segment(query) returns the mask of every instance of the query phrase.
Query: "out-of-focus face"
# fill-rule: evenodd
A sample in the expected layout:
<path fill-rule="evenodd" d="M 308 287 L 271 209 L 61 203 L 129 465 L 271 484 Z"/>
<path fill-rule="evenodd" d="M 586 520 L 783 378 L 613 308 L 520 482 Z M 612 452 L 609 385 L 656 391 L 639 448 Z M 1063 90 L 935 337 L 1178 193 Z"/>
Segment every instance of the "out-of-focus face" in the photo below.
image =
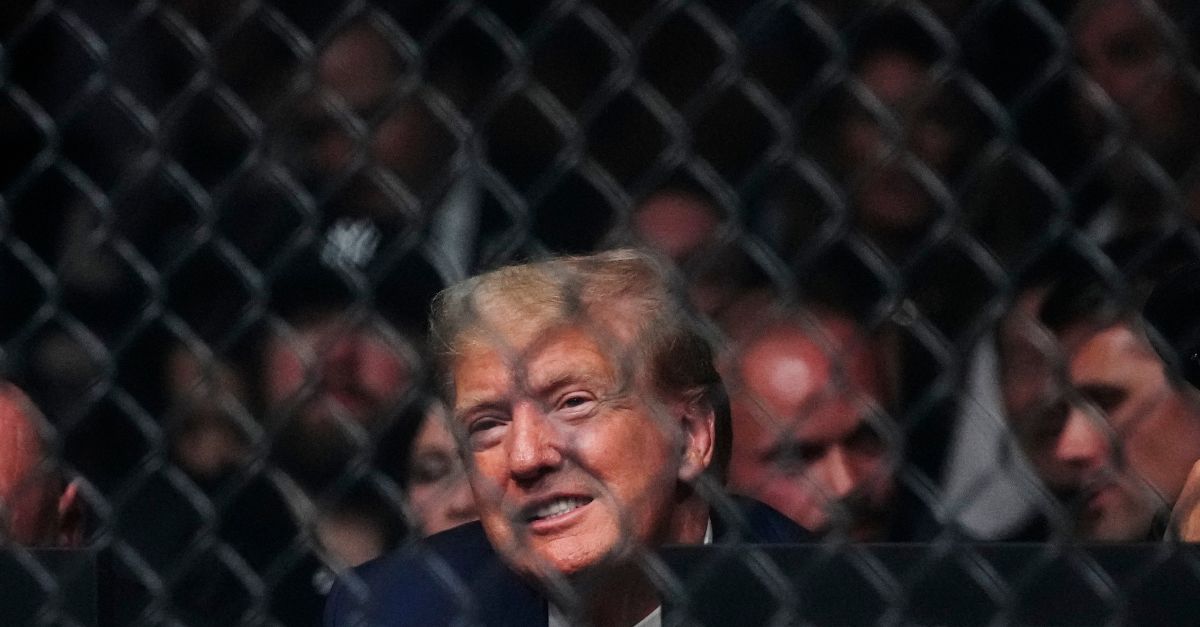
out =
<path fill-rule="evenodd" d="M 315 434 L 336 432 L 338 422 L 345 424 L 355 423 L 366 426 L 393 407 L 411 386 L 412 370 L 400 344 L 380 329 L 365 323 L 352 324 L 342 316 L 328 315 L 315 321 L 299 324 L 292 335 L 277 335 L 268 342 L 264 363 L 263 380 L 264 399 L 269 409 L 294 408 L 293 418 L 308 432 Z"/>
<path fill-rule="evenodd" d="M 346 211 L 386 220 L 399 209 L 383 187 L 370 181 L 370 177 L 358 177 L 342 182 L 342 177 L 355 170 L 360 159 L 367 156 L 369 166 L 376 166 L 400 178 L 404 185 L 419 192 L 438 171 L 446 167 L 455 148 L 452 137 L 441 131 L 435 115 L 418 97 L 411 95 L 399 97 L 395 90 L 403 81 L 407 64 L 382 32 L 366 24 L 355 24 L 337 34 L 321 51 L 317 59 L 317 85 L 320 92 L 313 95 L 302 115 L 310 141 L 308 159 L 312 174 L 323 184 L 336 185 Z M 344 118 L 346 110 L 372 126 L 369 141 L 361 148 L 361 139 Z M 339 104 L 331 112 L 324 99 L 331 99 Z"/>
<path fill-rule="evenodd" d="M 762 500 L 813 532 L 824 532 L 841 523 L 852 538 L 864 540 L 879 539 L 885 528 L 894 493 L 892 473 L 893 455 L 868 416 L 878 406 L 883 390 L 878 364 L 863 339 L 848 323 L 834 322 L 823 331 L 787 326 L 768 330 L 745 347 L 737 359 L 736 378 L 742 385 L 733 389 L 734 444 L 729 479 L 731 488 Z M 835 362 L 841 362 L 844 377 L 835 374 Z M 822 333 L 834 341 L 822 345 L 818 339 Z M 846 517 L 844 523 L 835 522 L 838 516 Z"/>
<path fill-rule="evenodd" d="M 1176 65 L 1167 52 L 1164 38 L 1139 2 L 1132 0 L 1105 0 L 1097 3 L 1088 3 L 1080 17 L 1074 39 L 1076 53 L 1083 68 L 1109 98 L 1129 116 L 1142 139 L 1151 139 L 1151 150 L 1155 151 L 1155 144 L 1171 140 L 1171 130 L 1180 128 L 1181 116 L 1189 114 L 1181 99 L 1181 88 Z M 1089 110 L 1084 111 L 1085 122 L 1098 131 L 1105 123 Z M 1148 10 L 1155 10 L 1152 2 Z"/>
<path fill-rule="evenodd" d="M 842 160 L 861 175 L 853 190 L 860 225 L 871 233 L 903 232 L 922 225 L 929 219 L 934 208 L 933 201 L 925 187 L 904 163 L 896 142 L 901 140 L 905 151 L 919 159 L 935 173 L 945 175 L 950 169 L 960 143 L 953 130 L 926 112 L 928 106 L 920 101 L 936 95 L 921 63 L 901 51 L 886 50 L 877 53 L 863 62 L 857 74 L 864 86 L 899 118 L 904 126 L 902 138 L 891 138 L 872 113 L 865 110 L 850 113 L 841 128 Z"/>
<path fill-rule="evenodd" d="M 48 475 L 41 466 L 44 454 L 41 437 L 37 430 L 32 402 L 17 388 L 7 383 L 0 382 L 0 513 L 0 534 L 20 545 L 32 546 L 51 544 L 69 545 L 79 541 L 78 530 L 65 526 L 79 522 L 67 520 L 68 516 L 77 519 L 77 514 L 70 511 L 74 508 L 75 486 L 64 486 Z"/>
<path fill-rule="evenodd" d="M 1143 336 L 1124 323 L 1078 337 L 1064 335 L 1064 345 L 1068 350 L 1070 383 L 1087 402 L 1081 402 L 1058 414 L 1059 423 L 1051 426 L 1057 434 L 1053 441 L 1054 460 L 1061 468 L 1047 481 L 1077 509 L 1077 535 L 1092 540 L 1141 540 L 1149 532 L 1155 516 L 1175 502 L 1193 463 L 1200 458 L 1200 414 L 1190 398 L 1167 381 L 1163 365 Z"/>
<path fill-rule="evenodd" d="M 629 375 L 615 351 L 621 343 L 576 327 L 558 326 L 517 331 L 505 328 L 501 346 L 492 335 L 467 342 L 453 364 L 455 417 L 468 438 L 470 479 L 482 523 L 491 542 L 518 573 L 541 580 L 555 572 L 570 576 L 594 571 L 594 567 L 628 558 L 635 547 L 674 542 L 698 542 L 703 536 L 705 520 L 681 520 L 679 501 L 681 483 L 697 478 L 711 460 L 712 414 L 691 424 L 699 430 L 681 428 L 682 403 L 658 404 L 656 395 L 639 375 Z"/>
<path fill-rule="evenodd" d="M 466 472 L 459 455 L 455 440 L 448 428 L 444 409 L 439 405 L 434 405 L 428 412 L 412 445 L 408 471 L 408 489 L 411 505 L 423 533 L 430 535 L 478 518 Z"/>
<path fill-rule="evenodd" d="M 667 190 L 651 196 L 634 212 L 633 227 L 638 236 L 653 248 L 660 251 L 677 263 L 683 261 L 706 245 L 710 244 L 719 225 L 719 218 L 714 208 L 701 198 L 685 192 Z"/>
<path fill-rule="evenodd" d="M 1047 290 L 1040 288 L 1026 291 L 1015 301 L 1013 309 L 1000 321 L 997 340 L 1001 366 L 1000 381 L 1006 416 L 1014 434 L 1039 477 L 1050 486 L 1071 482 L 1064 474 L 1064 468 L 1056 459 L 1054 449 L 1064 407 L 1063 384 L 1055 368 L 1060 348 L 1057 338 L 1036 318 Z"/>

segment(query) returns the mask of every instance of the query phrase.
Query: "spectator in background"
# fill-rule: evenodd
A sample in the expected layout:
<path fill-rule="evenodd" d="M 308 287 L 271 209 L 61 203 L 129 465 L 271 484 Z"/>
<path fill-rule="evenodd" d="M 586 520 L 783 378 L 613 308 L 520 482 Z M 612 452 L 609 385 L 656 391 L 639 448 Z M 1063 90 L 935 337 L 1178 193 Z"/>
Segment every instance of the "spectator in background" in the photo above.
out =
<path fill-rule="evenodd" d="M 260 379 L 262 400 L 273 427 L 278 429 L 276 452 L 280 465 L 306 488 L 318 491 L 337 479 L 353 456 L 386 427 L 403 400 L 415 389 L 417 358 L 414 349 L 383 320 L 348 308 L 306 311 L 290 318 L 293 328 L 271 334 L 265 343 Z"/>
<path fill-rule="evenodd" d="M 242 410 L 244 419 L 252 419 L 245 409 L 250 402 L 244 373 L 226 360 L 207 352 L 197 354 L 183 343 L 175 343 L 166 348 L 163 382 L 168 403 L 168 428 L 175 462 L 192 477 L 212 479 L 227 473 L 236 466 L 244 463 L 252 453 L 246 431 L 232 411 Z"/>
<path fill-rule="evenodd" d="M 851 69 L 856 80 L 816 118 L 827 125 L 813 129 L 814 137 L 821 137 L 829 167 L 847 188 L 853 223 L 864 235 L 897 262 L 911 256 L 942 214 L 953 209 L 951 189 L 971 163 L 971 152 L 981 144 L 982 124 L 959 87 L 938 71 L 944 51 L 925 27 L 903 13 L 885 13 L 866 22 L 852 40 Z"/>
<path fill-rule="evenodd" d="M 757 329 L 737 346 L 726 377 L 730 382 L 733 413 L 734 446 L 730 465 L 729 488 L 765 501 L 812 532 L 863 541 L 927 540 L 938 531 L 930 512 L 907 494 L 897 479 L 903 451 L 902 434 L 887 413 L 889 381 L 882 364 L 880 348 L 851 318 L 827 310 L 811 316 L 792 315 L 761 319 Z"/>
<path fill-rule="evenodd" d="M 405 476 L 410 503 L 420 532 L 424 535 L 431 535 L 478 518 L 473 496 L 456 442 L 448 427 L 449 417 L 442 403 L 435 401 L 430 405 L 412 442 Z"/>
<path fill-rule="evenodd" d="M 409 429 L 408 422 L 414 421 L 420 381 L 420 359 L 415 348 L 388 320 L 375 313 L 346 301 L 347 294 L 310 293 L 313 299 L 284 309 L 286 324 L 275 329 L 263 341 L 257 389 L 272 442 L 271 459 L 289 480 L 288 500 L 301 523 L 311 529 L 321 547 L 345 550 L 332 556 L 334 563 L 353 566 L 387 550 L 406 532 L 399 510 L 376 486 L 371 474 L 378 472 L 392 480 L 399 480 L 403 470 L 395 461 L 398 434 Z"/>
<path fill-rule="evenodd" d="M 30 399 L 12 383 L 0 381 L 0 537 L 24 546 L 57 547 L 75 547 L 83 540 L 83 515 L 78 495 L 79 485 L 65 478 L 63 473 L 49 457 L 41 430 L 42 418 Z"/>
<path fill-rule="evenodd" d="M 692 304 L 702 313 L 719 323 L 736 311 L 747 296 L 746 292 L 762 282 L 753 265 L 730 238 L 730 227 L 726 224 L 728 217 L 715 200 L 698 185 L 677 180 L 651 193 L 634 207 L 631 222 L 632 232 L 636 243 L 662 254 L 676 266 L 686 281 Z"/>
<path fill-rule="evenodd" d="M 1040 317 L 1059 342 L 1069 388 L 1056 402 L 1029 416 L 1037 422 L 1016 427 L 1024 447 L 1043 481 L 1061 500 L 1072 516 L 1074 536 L 1090 540 L 1129 541 L 1161 538 L 1169 511 L 1179 496 L 1191 466 L 1200 456 L 1200 409 L 1190 391 L 1168 375 L 1161 358 L 1155 353 L 1140 318 L 1137 301 L 1096 282 L 1065 280 L 1047 295 Z"/>
<path fill-rule="evenodd" d="M 462 278 L 507 246 L 504 220 L 496 220 L 494 208 L 485 206 L 469 160 L 460 149 L 461 140 L 449 120 L 437 114 L 438 106 L 450 106 L 465 90 L 461 60 L 448 62 L 448 67 L 423 67 L 425 83 L 418 82 L 416 60 L 403 55 L 394 37 L 380 23 L 365 18 L 353 20 L 335 32 L 317 56 L 316 83 L 293 113 L 292 127 L 278 148 L 284 161 L 292 165 L 321 206 L 321 228 L 328 234 L 352 228 L 363 242 L 373 241 L 381 254 L 398 239 L 403 240 L 420 230 L 438 274 L 447 281 Z"/>
<path fill-rule="evenodd" d="M 1185 215 L 1200 220 L 1200 189 L 1191 182 L 1188 173 L 1194 164 L 1200 136 L 1200 93 L 1187 75 L 1195 67 L 1188 51 L 1188 25 L 1182 33 L 1169 17 L 1188 3 L 1103 0 L 1080 4 L 1071 26 L 1072 45 L 1085 79 L 1076 81 L 1074 102 L 1080 129 L 1101 163 L 1092 187 L 1082 201 L 1088 211 L 1086 227 L 1097 240 L 1106 241 L 1132 233 L 1161 229 Z"/>
<path fill-rule="evenodd" d="M 1182 266 L 1166 276 L 1153 290 L 1143 310 L 1147 328 L 1155 348 L 1167 366 L 1167 374 L 1193 405 L 1200 404 L 1200 264 L 1192 263 Z M 1200 542 L 1200 458 L 1193 466 L 1172 512 L 1172 531 L 1181 541 Z"/>

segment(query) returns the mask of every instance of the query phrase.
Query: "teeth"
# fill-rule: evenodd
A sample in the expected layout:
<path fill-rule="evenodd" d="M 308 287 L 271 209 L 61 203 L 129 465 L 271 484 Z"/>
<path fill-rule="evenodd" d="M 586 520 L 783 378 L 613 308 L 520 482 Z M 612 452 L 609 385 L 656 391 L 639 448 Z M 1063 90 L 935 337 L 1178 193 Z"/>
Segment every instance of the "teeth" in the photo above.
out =
<path fill-rule="evenodd" d="M 534 520 L 547 518 L 564 514 L 577 508 L 587 503 L 588 499 L 572 497 L 557 499 L 533 511 L 531 518 Z"/>

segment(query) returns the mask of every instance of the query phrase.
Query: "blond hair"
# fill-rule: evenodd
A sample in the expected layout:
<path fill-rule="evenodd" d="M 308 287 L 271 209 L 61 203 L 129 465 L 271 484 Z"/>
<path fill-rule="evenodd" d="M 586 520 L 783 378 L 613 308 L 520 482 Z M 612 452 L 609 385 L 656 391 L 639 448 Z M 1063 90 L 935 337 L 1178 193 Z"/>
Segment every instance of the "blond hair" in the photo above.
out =
<path fill-rule="evenodd" d="M 532 334 L 557 324 L 595 328 L 632 349 L 620 357 L 633 359 L 633 367 L 646 373 L 659 394 L 700 392 L 700 399 L 712 408 L 716 417 L 716 444 L 712 471 L 723 477 L 731 442 L 728 400 L 714 362 L 714 352 L 706 323 L 695 314 L 675 282 L 670 267 L 652 255 L 632 249 L 620 249 L 584 256 L 560 257 L 506 267 L 465 280 L 442 291 L 434 298 L 431 319 L 431 346 L 439 388 L 448 405 L 453 406 L 453 362 L 466 341 L 495 330 L 498 325 Z"/>

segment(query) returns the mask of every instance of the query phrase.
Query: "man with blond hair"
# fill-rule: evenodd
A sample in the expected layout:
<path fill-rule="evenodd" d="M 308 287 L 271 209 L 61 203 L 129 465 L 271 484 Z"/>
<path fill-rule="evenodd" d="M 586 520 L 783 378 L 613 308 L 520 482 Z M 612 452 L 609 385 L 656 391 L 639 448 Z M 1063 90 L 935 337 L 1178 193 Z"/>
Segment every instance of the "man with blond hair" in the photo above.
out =
<path fill-rule="evenodd" d="M 649 574 L 654 550 L 666 544 L 700 544 L 735 537 L 748 541 L 793 542 L 808 538 L 800 527 L 758 502 L 725 500 L 721 487 L 730 449 L 729 408 L 704 328 L 672 286 L 666 268 L 649 256 L 635 251 L 614 251 L 585 257 L 559 258 L 500 269 L 448 288 L 435 300 L 431 331 L 441 390 L 466 466 L 481 521 L 460 526 L 361 567 L 334 589 L 325 615 L 329 625 L 440 625 L 465 621 L 489 624 L 554 625 L 579 624 L 626 626 L 661 624 L 662 602 Z"/>

